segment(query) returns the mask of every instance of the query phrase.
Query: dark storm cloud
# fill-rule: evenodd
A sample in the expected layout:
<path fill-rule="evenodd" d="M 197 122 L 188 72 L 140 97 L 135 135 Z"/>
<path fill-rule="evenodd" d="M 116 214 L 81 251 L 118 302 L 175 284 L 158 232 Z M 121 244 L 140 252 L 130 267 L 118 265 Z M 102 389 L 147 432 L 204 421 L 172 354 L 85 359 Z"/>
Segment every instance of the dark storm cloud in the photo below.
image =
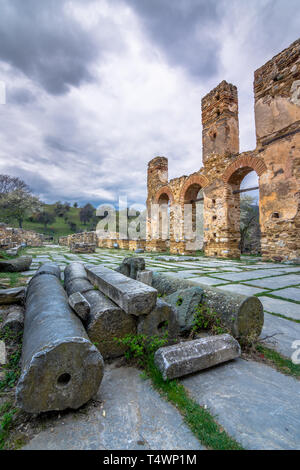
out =
<path fill-rule="evenodd" d="M 29 171 L 23 168 L 16 166 L 5 166 L 1 171 L 1 173 L 5 173 L 14 176 L 18 177 L 25 181 L 28 186 L 33 190 L 35 194 L 42 196 L 53 192 L 52 186 L 50 182 L 40 174 L 36 172 Z"/>
<path fill-rule="evenodd" d="M 25 88 L 15 88 L 11 90 L 9 89 L 8 88 L 7 97 L 7 103 L 9 104 L 24 105 L 35 102 L 36 98 L 34 94 L 29 90 Z"/>
<path fill-rule="evenodd" d="M 219 44 L 214 38 L 214 28 L 217 28 L 222 13 L 218 7 L 219 1 L 213 0 L 123 0 L 137 12 L 152 40 L 160 46 L 171 64 L 183 66 L 192 74 L 202 78 L 210 77 L 216 74 L 218 69 L 218 56 Z"/>
<path fill-rule="evenodd" d="M 90 81 L 92 78 L 89 67 L 97 55 L 97 46 L 94 39 L 71 15 L 66 13 L 64 9 L 66 0 L 0 0 L 0 60 L 8 63 L 15 67 L 31 79 L 35 80 L 51 94 L 57 95 L 66 93 L 70 86 L 78 86 L 83 82 Z M 81 0 L 75 0 L 75 4 Z"/>
<path fill-rule="evenodd" d="M 48 135 L 50 136 L 45 136 L 44 141 L 45 145 L 52 150 L 61 152 L 70 153 L 78 153 L 80 152 L 73 147 L 68 145 L 61 141 L 58 137 L 52 136 Z"/>

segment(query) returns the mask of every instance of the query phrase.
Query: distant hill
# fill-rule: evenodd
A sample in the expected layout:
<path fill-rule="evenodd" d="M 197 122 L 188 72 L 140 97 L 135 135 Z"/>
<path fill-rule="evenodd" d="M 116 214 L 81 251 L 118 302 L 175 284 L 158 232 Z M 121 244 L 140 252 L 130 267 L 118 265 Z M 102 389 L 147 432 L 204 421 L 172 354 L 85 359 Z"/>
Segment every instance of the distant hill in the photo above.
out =
<path fill-rule="evenodd" d="M 23 224 L 23 228 L 26 230 L 32 230 L 36 232 L 51 236 L 56 240 L 60 237 L 81 231 L 89 231 L 95 228 L 95 220 L 88 222 L 85 226 L 80 220 L 79 214 L 81 208 L 71 207 L 64 217 L 55 216 L 55 221 L 51 223 L 45 228 L 43 224 L 32 220 L 31 218 L 24 219 Z M 55 204 L 44 204 L 44 211 L 54 214 L 54 210 Z M 9 220 L 9 225 L 13 227 L 18 227 L 17 221 L 13 221 Z M 69 223 L 73 223 L 76 224 L 76 230 L 71 230 Z M 1 220 L 1 213 L 0 215 L 0 221 L 6 222 L 6 220 Z"/>
<path fill-rule="evenodd" d="M 44 224 L 34 220 L 34 217 L 29 217 L 23 220 L 23 229 L 30 230 L 53 237 L 56 242 L 59 237 L 79 232 L 95 230 L 97 223 L 100 219 L 95 215 L 90 221 L 85 224 L 80 221 L 80 216 L 79 216 L 81 208 L 70 207 L 69 211 L 65 213 L 64 217 L 55 216 L 55 220 L 45 228 Z M 6 222 L 9 226 L 19 228 L 18 224 L 16 220 L 5 220 L 5 217 L 2 216 L 0 211 L 0 222 Z M 44 204 L 43 208 L 45 212 L 55 214 L 54 211 L 56 204 Z M 73 230 L 69 225 L 73 223 L 77 228 Z M 118 231 L 118 210 L 117 212 L 117 233 Z M 129 220 L 134 220 L 136 217 L 130 217 Z M 95 213 L 96 215 L 96 208 Z"/>

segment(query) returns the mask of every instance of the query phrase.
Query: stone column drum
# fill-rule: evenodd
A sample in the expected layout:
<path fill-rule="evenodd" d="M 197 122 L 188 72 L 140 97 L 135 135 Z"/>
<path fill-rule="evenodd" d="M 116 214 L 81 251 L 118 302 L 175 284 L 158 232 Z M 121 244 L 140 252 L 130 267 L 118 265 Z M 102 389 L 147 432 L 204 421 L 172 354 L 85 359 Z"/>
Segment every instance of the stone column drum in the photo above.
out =
<path fill-rule="evenodd" d="M 29 284 L 26 299 L 25 323 L 22 356 L 22 370 L 16 391 L 17 405 L 27 412 L 36 413 L 54 410 L 62 410 L 68 408 L 77 409 L 95 395 L 100 385 L 103 375 L 104 362 L 100 353 L 90 341 L 80 320 L 72 311 L 68 304 L 68 299 L 58 277 L 52 274 L 40 274 L 32 279 Z"/>

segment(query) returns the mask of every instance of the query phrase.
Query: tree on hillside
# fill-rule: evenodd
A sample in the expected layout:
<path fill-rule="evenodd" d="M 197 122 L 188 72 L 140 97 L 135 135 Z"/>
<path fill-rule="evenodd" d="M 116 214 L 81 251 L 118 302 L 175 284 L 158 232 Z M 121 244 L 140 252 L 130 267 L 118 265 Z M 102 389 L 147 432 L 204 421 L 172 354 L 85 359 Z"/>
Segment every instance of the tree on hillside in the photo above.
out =
<path fill-rule="evenodd" d="M 41 223 L 43 224 L 45 229 L 46 229 L 48 224 L 53 223 L 55 220 L 55 216 L 54 214 L 44 210 L 44 211 L 39 212 L 36 218 L 37 222 Z"/>
<path fill-rule="evenodd" d="M 0 175 L 0 198 L 5 195 L 14 191 L 19 190 L 30 192 L 30 189 L 24 181 L 17 177 L 10 176 L 10 175 L 9 175 L 4 174 Z"/>
<path fill-rule="evenodd" d="M 240 205 L 240 235 L 241 233 L 240 248 L 242 253 L 247 251 L 252 252 L 250 251 L 260 252 L 260 235 L 259 212 L 259 207 L 256 201 L 252 196 L 248 195 L 241 196 Z"/>
<path fill-rule="evenodd" d="M 76 223 L 75 223 L 71 221 L 69 221 L 68 224 L 72 232 L 76 232 L 77 228 L 77 227 Z"/>
<path fill-rule="evenodd" d="M 56 216 L 60 217 L 64 217 L 69 210 L 70 212 L 70 205 L 68 202 L 62 203 L 61 202 L 61 201 L 57 201 L 54 206 L 54 212 Z"/>
<path fill-rule="evenodd" d="M 78 207 L 78 203 L 76 202 L 74 202 L 73 207 L 76 208 Z"/>
<path fill-rule="evenodd" d="M 88 203 L 81 209 L 80 208 L 79 218 L 80 216 L 80 221 L 85 225 L 91 220 L 95 213 L 95 209 L 92 205 Z"/>

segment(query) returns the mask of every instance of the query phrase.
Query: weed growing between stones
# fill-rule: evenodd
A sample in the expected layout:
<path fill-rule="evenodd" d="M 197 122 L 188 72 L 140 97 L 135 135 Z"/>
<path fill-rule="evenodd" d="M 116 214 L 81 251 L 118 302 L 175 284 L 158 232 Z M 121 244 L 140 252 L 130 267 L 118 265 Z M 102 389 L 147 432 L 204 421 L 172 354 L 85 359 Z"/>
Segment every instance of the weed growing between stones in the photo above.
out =
<path fill-rule="evenodd" d="M 20 282 L 22 279 L 22 277 L 20 273 L 0 273 L 0 285 L 1 283 L 1 279 L 9 280 L 10 285 L 6 285 L 3 287 L 7 288 L 11 288 L 16 287 L 23 284 Z"/>
<path fill-rule="evenodd" d="M 209 449 L 218 450 L 243 450 L 242 446 L 225 432 L 216 421 L 209 411 L 190 398 L 184 386 L 176 380 L 170 380 L 164 381 L 162 375 L 155 365 L 154 360 L 154 354 L 160 347 L 165 346 L 168 340 L 167 333 L 162 337 L 154 336 L 150 338 L 144 335 L 128 335 L 122 339 L 114 338 L 119 343 L 127 347 L 125 354 L 126 359 L 138 363 L 143 370 L 141 376 L 145 379 L 150 379 L 155 389 L 159 392 L 161 396 L 172 404 L 181 414 L 185 422 L 203 445 Z"/>
<path fill-rule="evenodd" d="M 0 333 L 0 340 L 4 341 L 8 350 L 9 354 L 9 359 L 8 364 L 2 367 L 5 371 L 4 379 L 0 383 L 0 391 L 5 389 L 14 387 L 20 375 L 20 369 L 19 365 L 21 356 L 22 346 L 22 333 L 17 334 L 12 332 L 7 328 L 3 328 Z"/>
<path fill-rule="evenodd" d="M 135 360 L 142 367 L 146 367 L 149 359 L 154 359 L 154 355 L 157 350 L 161 347 L 165 346 L 168 341 L 168 332 L 165 332 L 162 337 L 158 336 L 147 337 L 147 336 L 142 334 L 132 335 L 127 335 L 123 338 L 116 338 L 114 339 L 118 344 L 126 347 L 126 350 L 124 354 L 127 360 Z"/>
<path fill-rule="evenodd" d="M 221 317 L 217 313 L 212 311 L 205 302 L 198 305 L 195 310 L 194 318 L 192 327 L 191 332 L 191 336 L 195 338 L 196 334 L 204 330 L 207 331 L 207 330 L 213 335 L 218 335 L 227 333 L 230 334 L 230 330 L 226 327 L 222 321 Z"/>
<path fill-rule="evenodd" d="M 14 256 L 7 254 L 8 253 L 4 250 L 0 250 L 0 258 L 3 259 L 12 259 Z"/>
<path fill-rule="evenodd" d="M 5 342 L 8 354 L 8 363 L 1 368 L 4 372 L 4 376 L 0 383 L 0 388 L 1 396 L 7 399 L 11 396 L 11 392 L 18 380 L 20 375 L 20 361 L 22 346 L 22 333 L 18 333 L 18 334 L 11 332 L 9 328 L 5 328 L 0 330 L 0 340 Z M 10 401 L 6 401 L 0 408 L 0 449 L 4 449 L 7 448 L 9 437 L 14 426 L 13 424 L 13 420 L 18 411 Z"/>
<path fill-rule="evenodd" d="M 6 446 L 7 441 L 9 437 L 10 431 L 12 427 L 13 419 L 14 415 L 17 413 L 17 409 L 13 408 L 13 404 L 10 402 L 5 402 L 0 408 L 0 450 L 4 450 Z"/>

